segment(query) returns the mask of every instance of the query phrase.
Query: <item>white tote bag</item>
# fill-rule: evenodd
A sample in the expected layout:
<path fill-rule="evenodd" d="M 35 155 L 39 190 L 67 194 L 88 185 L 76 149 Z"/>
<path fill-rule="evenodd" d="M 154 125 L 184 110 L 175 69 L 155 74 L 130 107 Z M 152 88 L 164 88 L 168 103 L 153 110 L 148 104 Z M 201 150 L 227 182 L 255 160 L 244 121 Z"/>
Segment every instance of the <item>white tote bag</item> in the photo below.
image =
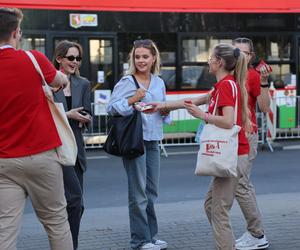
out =
<path fill-rule="evenodd" d="M 59 160 L 62 165 L 69 166 L 74 166 L 76 162 L 77 154 L 77 146 L 74 134 L 69 124 L 64 108 L 62 103 L 55 103 L 54 101 L 52 92 L 45 80 L 42 72 L 38 63 L 32 53 L 26 50 L 27 55 L 29 56 L 37 71 L 40 75 L 42 79 L 43 89 L 48 102 L 49 107 L 60 138 L 62 143 L 62 145 L 56 148 L 57 153 Z"/>
<path fill-rule="evenodd" d="M 200 137 L 200 148 L 198 154 L 196 167 L 195 174 L 201 176 L 229 177 L 237 177 L 238 144 L 238 134 L 241 128 L 240 126 L 236 125 L 237 117 L 238 101 L 236 97 L 234 113 L 234 126 L 230 129 L 226 129 L 218 127 L 212 124 L 206 124 L 204 127 Z M 233 81 L 229 81 L 231 85 L 232 89 L 233 97 L 237 95 L 237 87 Z M 216 109 L 219 95 L 217 95 L 215 106 L 213 113 L 213 116 L 216 112 Z"/>

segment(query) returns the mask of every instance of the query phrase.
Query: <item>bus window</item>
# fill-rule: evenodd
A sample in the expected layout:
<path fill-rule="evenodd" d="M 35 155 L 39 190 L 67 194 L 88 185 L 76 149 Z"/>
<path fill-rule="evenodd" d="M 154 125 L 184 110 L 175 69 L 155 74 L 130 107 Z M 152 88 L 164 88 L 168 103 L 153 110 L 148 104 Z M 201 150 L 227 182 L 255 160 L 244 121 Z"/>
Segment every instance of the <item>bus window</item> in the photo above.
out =
<path fill-rule="evenodd" d="M 292 37 L 288 36 L 273 36 L 269 37 L 254 37 L 253 40 L 254 46 L 254 50 L 256 54 L 257 60 L 264 58 L 265 60 L 272 61 L 290 61 L 292 60 L 291 55 L 291 49 Z"/>
<path fill-rule="evenodd" d="M 272 65 L 272 72 L 270 75 L 270 81 L 273 81 L 274 83 L 274 87 L 277 88 L 283 88 L 287 85 L 291 84 L 291 78 L 290 80 L 291 72 L 290 65 L 288 64 L 279 64 L 277 65 Z"/>
<path fill-rule="evenodd" d="M 210 53 L 214 46 L 219 43 L 231 43 L 232 41 L 231 39 L 225 38 L 205 37 L 207 38 L 184 38 L 182 41 L 182 59 L 181 76 L 182 82 L 180 86 L 181 89 L 192 89 L 209 90 L 213 85 L 216 81 L 215 77 L 209 74 L 207 62 Z"/>
<path fill-rule="evenodd" d="M 209 75 L 208 67 L 207 65 L 203 65 L 201 66 L 183 66 L 182 69 L 182 82 L 181 89 L 196 89 L 207 90 L 211 89 L 214 83 L 216 82 L 215 77 L 210 74 Z"/>
<path fill-rule="evenodd" d="M 176 88 L 176 67 L 174 66 L 162 66 L 161 69 L 161 78 L 164 80 L 167 90 L 171 90 Z"/>
<path fill-rule="evenodd" d="M 207 62 L 208 55 L 208 51 L 207 42 L 205 39 L 185 39 L 182 41 L 183 51 L 183 61 L 190 62 Z"/>
<path fill-rule="evenodd" d="M 291 84 L 291 76 L 296 74 L 295 69 L 295 62 L 293 56 L 291 52 L 292 42 L 292 36 L 280 36 L 258 36 L 252 38 L 254 45 L 254 49 L 256 56 L 254 64 L 258 64 L 261 59 L 265 60 L 269 64 L 270 64 L 273 70 L 270 75 L 269 80 L 274 83 L 275 88 L 283 88 L 287 85 Z"/>
<path fill-rule="evenodd" d="M 161 72 L 161 76 L 165 83 L 166 87 L 167 90 L 171 90 L 176 89 L 176 66 L 175 68 L 176 55 L 174 51 L 167 50 L 167 46 L 166 48 L 162 48 L 162 51 L 160 52 L 161 58 L 161 65 L 162 63 Z"/>
<path fill-rule="evenodd" d="M 37 50 L 45 54 L 46 53 L 45 44 L 45 38 L 43 37 L 25 36 L 23 36 L 21 42 L 21 48 L 25 50 L 33 50 L 31 49 Z"/>

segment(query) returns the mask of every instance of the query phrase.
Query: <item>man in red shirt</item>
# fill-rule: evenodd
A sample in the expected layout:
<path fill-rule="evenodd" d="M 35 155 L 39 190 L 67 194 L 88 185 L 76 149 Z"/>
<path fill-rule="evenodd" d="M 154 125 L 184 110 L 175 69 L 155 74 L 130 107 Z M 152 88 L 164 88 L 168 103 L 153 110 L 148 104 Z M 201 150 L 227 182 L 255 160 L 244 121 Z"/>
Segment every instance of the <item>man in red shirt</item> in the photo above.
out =
<path fill-rule="evenodd" d="M 20 26 L 23 15 L 21 11 L 17 9 L 0 8 L 0 102 L 0 226 L 0 250 L 7 250 L 16 249 L 17 235 L 20 229 L 23 212 L 27 196 L 30 196 L 35 211 L 47 232 L 50 244 L 52 250 L 73 250 L 72 238 L 67 218 L 66 206 L 61 165 L 59 164 L 55 148 L 62 145 L 50 112 L 46 98 L 43 92 L 41 79 L 30 59 L 23 50 L 17 50 L 21 36 Z M 64 87 L 68 81 L 64 75 L 56 70 L 45 56 L 37 51 L 31 51 L 39 63 L 47 83 L 53 87 Z"/>
<path fill-rule="evenodd" d="M 233 41 L 234 46 L 238 47 L 247 56 L 248 64 L 247 84 L 248 100 L 248 105 L 251 113 L 252 127 L 252 131 L 247 135 L 250 147 L 248 164 L 242 170 L 242 177 L 239 181 L 236 192 L 236 197 L 247 223 L 247 230 L 243 235 L 243 236 L 236 240 L 236 249 L 241 250 L 262 249 L 266 249 L 269 245 L 268 241 L 265 235 L 260 212 L 257 204 L 255 191 L 250 179 L 252 164 L 257 154 L 258 134 L 256 115 L 256 104 L 258 104 L 259 108 L 262 112 L 268 112 L 269 110 L 270 101 L 268 85 L 269 65 L 264 65 L 261 69 L 260 75 L 251 65 L 251 62 L 254 57 L 254 50 L 252 41 L 247 38 L 238 38 Z"/>

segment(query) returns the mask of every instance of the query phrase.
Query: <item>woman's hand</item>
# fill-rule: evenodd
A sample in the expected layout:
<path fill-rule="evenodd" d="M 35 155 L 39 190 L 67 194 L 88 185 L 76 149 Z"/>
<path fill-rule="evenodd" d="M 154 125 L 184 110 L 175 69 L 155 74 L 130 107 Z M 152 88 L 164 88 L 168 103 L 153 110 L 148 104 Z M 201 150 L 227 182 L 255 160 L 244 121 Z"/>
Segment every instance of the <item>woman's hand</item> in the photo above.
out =
<path fill-rule="evenodd" d="M 161 112 L 159 113 L 163 116 L 165 116 L 169 115 L 170 112 L 171 111 L 166 108 L 166 103 L 164 102 L 150 102 L 152 103 L 147 103 L 147 105 L 151 105 L 152 107 L 153 108 L 144 111 L 142 112 L 149 114 L 157 112 Z"/>
<path fill-rule="evenodd" d="M 197 106 L 191 103 L 185 102 L 184 101 L 184 106 L 190 115 L 191 114 L 193 117 L 197 118 L 204 119 L 205 115 L 205 112 L 204 112 Z"/>
<path fill-rule="evenodd" d="M 67 117 L 70 119 L 72 119 L 84 124 L 89 123 L 90 123 L 92 119 L 90 115 L 90 114 L 86 113 L 88 112 L 83 111 L 83 107 L 78 107 L 80 108 L 75 108 L 70 110 L 66 112 Z"/>
<path fill-rule="evenodd" d="M 138 101 L 145 97 L 146 95 L 146 91 L 143 89 L 139 88 L 139 90 L 138 88 L 134 96 L 137 100 Z"/>
<path fill-rule="evenodd" d="M 128 99 L 128 103 L 129 105 L 133 105 L 134 103 L 139 101 L 146 96 L 146 91 L 144 89 L 138 88 L 140 89 L 137 89 L 134 95 Z"/>
<path fill-rule="evenodd" d="M 263 83 L 267 84 L 268 82 L 268 78 L 271 71 L 271 67 L 269 65 L 265 64 L 266 65 L 262 65 L 260 68 L 260 79 L 262 84 L 265 84 Z"/>

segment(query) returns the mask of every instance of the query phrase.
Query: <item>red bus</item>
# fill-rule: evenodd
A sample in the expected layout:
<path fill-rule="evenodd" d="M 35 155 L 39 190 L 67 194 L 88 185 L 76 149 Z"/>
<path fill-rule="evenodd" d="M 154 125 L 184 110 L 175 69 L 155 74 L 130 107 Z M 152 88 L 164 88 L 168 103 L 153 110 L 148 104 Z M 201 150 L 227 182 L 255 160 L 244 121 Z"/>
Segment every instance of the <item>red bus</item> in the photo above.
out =
<path fill-rule="evenodd" d="M 276 88 L 296 89 L 299 96 L 300 90 L 300 0 L 253 0 L 248 2 L 237 0 L 226 1 L 222 0 L 189 0 L 183 1 L 175 0 L 153 1 L 89 0 L 82 1 L 66 0 L 46 0 L 42 1 L 30 0 L 0 0 L 1 6 L 21 8 L 25 15 L 22 25 L 23 34 L 22 47 L 26 49 L 36 49 L 42 51 L 51 59 L 55 45 L 62 39 L 67 39 L 79 42 L 84 47 L 84 57 L 81 69 L 81 74 L 91 80 L 95 96 L 100 92 L 105 93 L 109 92 L 127 67 L 127 56 L 134 40 L 144 38 L 153 39 L 157 44 L 161 52 L 162 60 L 162 77 L 166 84 L 169 99 L 173 99 L 183 95 L 199 94 L 211 88 L 215 80 L 208 72 L 207 62 L 209 51 L 216 43 L 223 42 L 231 43 L 231 39 L 242 36 L 251 38 L 254 42 L 257 62 L 262 58 L 274 68 L 270 78 Z"/>
<path fill-rule="evenodd" d="M 202 1 L 191 0 L 181 1 L 176 0 L 154 1 L 89 0 L 81 1 L 68 0 L 62 1 L 0 0 L 1 6 L 19 7 L 23 9 L 25 16 L 22 26 L 24 36 L 21 46 L 26 49 L 34 48 L 43 51 L 50 59 L 56 43 L 64 38 L 80 42 L 84 48 L 85 56 L 81 70 L 82 74 L 92 81 L 94 89 L 112 89 L 126 67 L 127 54 L 134 40 L 140 38 L 150 38 L 156 41 L 162 54 L 162 77 L 165 81 L 168 91 L 189 91 L 208 90 L 215 80 L 207 73 L 207 60 L 209 51 L 213 45 L 219 42 L 231 42 L 232 37 L 245 36 L 253 39 L 258 60 L 263 59 L 272 65 L 273 71 L 270 80 L 274 82 L 275 87 L 281 87 L 291 84 L 296 85 L 299 94 L 300 22 L 300 1 L 296 0 L 253 0 L 249 2 L 233 0 L 229 1 L 218 0 Z"/>

